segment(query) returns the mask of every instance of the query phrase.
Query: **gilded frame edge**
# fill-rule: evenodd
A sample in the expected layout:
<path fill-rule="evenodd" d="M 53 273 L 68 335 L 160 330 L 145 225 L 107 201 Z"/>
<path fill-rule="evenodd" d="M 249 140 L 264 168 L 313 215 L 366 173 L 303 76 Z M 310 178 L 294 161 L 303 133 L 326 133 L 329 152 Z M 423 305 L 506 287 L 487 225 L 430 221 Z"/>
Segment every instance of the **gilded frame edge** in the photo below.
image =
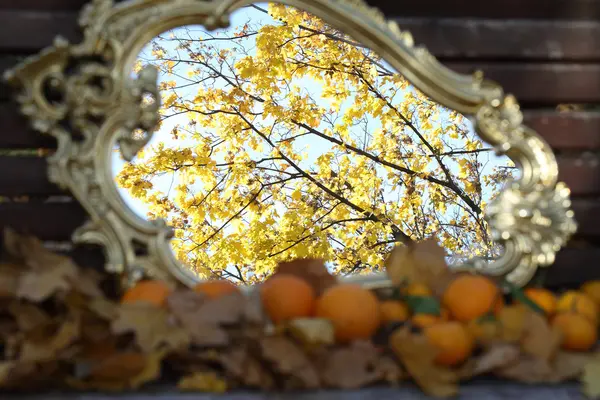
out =
<path fill-rule="evenodd" d="M 157 121 L 158 105 L 143 108 L 141 98 L 146 93 L 159 99 L 156 71 L 144 69 L 136 80 L 128 75 L 140 49 L 158 33 L 186 24 L 202 24 L 210 29 L 227 26 L 230 13 L 252 1 L 247 0 L 131 0 L 115 5 L 112 0 L 93 0 L 81 12 L 80 24 L 84 30 L 84 41 L 72 46 L 59 37 L 54 45 L 29 58 L 5 74 L 5 79 L 19 88 L 16 98 L 35 130 L 56 137 L 59 150 L 47 160 L 50 180 L 71 192 L 87 211 L 91 219 L 73 234 L 73 241 L 101 244 L 107 253 L 107 270 L 123 274 L 125 284 L 130 284 L 145 274 L 192 285 L 199 281 L 177 261 L 169 248 L 170 230 L 163 221 L 146 221 L 134 214 L 119 195 L 113 181 L 108 160 L 113 142 L 118 142 L 125 158 L 131 159 L 147 142 Z M 494 147 L 498 153 L 507 155 L 520 167 L 521 177 L 511 183 L 489 208 L 486 218 L 490 223 L 493 237 L 505 246 L 505 254 L 491 264 L 475 258 L 460 268 L 466 270 L 476 270 L 494 276 L 503 276 L 519 286 L 526 285 L 539 267 L 551 265 L 556 254 L 576 230 L 568 186 L 557 181 L 558 168 L 552 149 L 536 132 L 523 125 L 523 116 L 514 97 L 505 94 L 498 84 L 484 79 L 480 71 L 470 75 L 458 74 L 442 65 L 423 47 L 415 46 L 412 36 L 362 0 L 280 0 L 276 2 L 311 12 L 379 53 L 417 88 L 441 104 L 471 117 L 481 139 Z M 371 286 L 384 286 L 389 283 L 384 274 L 347 278 Z M 140 127 L 148 130 L 149 137 L 138 140 L 132 136 L 133 130 Z M 63 102 L 51 103 L 47 97 L 47 90 L 54 90 Z M 137 255 L 134 247 L 141 244 L 147 250 L 145 255 Z M 74 73 L 68 69 L 74 61 L 78 66 Z"/>

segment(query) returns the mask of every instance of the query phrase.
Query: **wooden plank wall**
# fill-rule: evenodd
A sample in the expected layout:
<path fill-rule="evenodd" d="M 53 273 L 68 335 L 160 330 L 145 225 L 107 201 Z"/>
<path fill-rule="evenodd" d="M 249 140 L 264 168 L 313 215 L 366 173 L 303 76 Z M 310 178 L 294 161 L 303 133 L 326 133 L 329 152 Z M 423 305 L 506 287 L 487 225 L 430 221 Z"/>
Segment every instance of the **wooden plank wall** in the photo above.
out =
<path fill-rule="evenodd" d="M 546 283 L 552 286 L 570 286 L 584 280 L 600 277 L 600 137 L 600 0 L 496 0 L 484 2 L 465 0 L 454 2 L 439 0 L 420 0 L 416 2 L 389 2 L 382 0 L 369 0 L 399 22 L 401 27 L 412 32 L 417 43 L 424 44 L 444 63 L 457 71 L 468 72 L 481 68 L 486 76 L 501 83 L 507 91 L 516 95 L 524 110 L 527 124 L 537 130 L 555 149 L 559 161 L 561 178 L 572 188 L 574 208 L 580 225 L 579 233 L 559 255 L 556 263 L 549 271 Z M 38 236 L 52 244 L 63 246 L 69 241 L 72 231 L 84 221 L 85 213 L 77 203 L 47 180 L 43 154 L 47 154 L 55 145 L 53 141 L 32 131 L 11 102 L 9 89 L 0 83 L 0 150 L 0 195 L 6 200 L 0 203 L 0 225 L 10 225 Z M 0 72 L 13 65 L 25 56 L 35 53 L 52 42 L 55 35 L 61 35 L 72 41 L 78 41 L 77 15 L 85 0 L 22 0 L 0 3 Z M 78 249 L 72 253 L 81 262 L 95 264 L 102 263 L 101 253 L 96 249 Z M 5 155 L 7 149 L 25 151 L 18 157 Z M 560 104 L 578 104 L 567 111 L 556 111 Z"/>

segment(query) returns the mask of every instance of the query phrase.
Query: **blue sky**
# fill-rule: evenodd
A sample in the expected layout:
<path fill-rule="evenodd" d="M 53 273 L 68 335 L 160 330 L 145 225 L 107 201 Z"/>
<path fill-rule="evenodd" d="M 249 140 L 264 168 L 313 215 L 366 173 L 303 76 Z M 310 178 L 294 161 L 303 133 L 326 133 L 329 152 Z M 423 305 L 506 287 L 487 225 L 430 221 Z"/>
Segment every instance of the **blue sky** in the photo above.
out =
<path fill-rule="evenodd" d="M 197 144 L 193 138 L 175 140 L 170 133 L 172 129 L 178 125 L 186 125 L 189 120 L 188 115 L 182 114 L 178 116 L 166 119 L 159 130 L 155 132 L 148 146 L 151 147 L 161 143 L 166 147 L 180 148 L 185 147 L 193 147 Z M 296 140 L 294 147 L 297 151 L 305 151 L 308 156 L 303 162 L 306 169 L 321 154 L 327 151 L 325 146 L 329 144 L 311 135 Z M 222 31 L 234 30 L 248 21 L 258 24 L 273 23 L 273 21 L 269 16 L 258 10 L 246 7 L 235 12 L 231 19 L 231 28 Z M 483 173 L 489 173 L 493 167 L 500 165 L 506 165 L 506 157 L 496 157 L 492 152 L 480 154 L 480 160 L 484 165 Z M 132 198 L 126 189 L 118 188 L 126 202 L 139 215 L 145 217 L 148 208 L 142 201 Z M 157 177 L 153 182 L 156 188 L 165 193 L 169 193 L 170 188 L 175 186 L 177 179 L 174 175 Z M 297 82 L 304 91 L 318 94 L 321 89 L 319 84 L 309 79 L 302 79 Z M 190 68 L 184 66 L 181 70 L 180 77 L 166 76 L 161 74 L 158 81 L 170 81 L 175 80 L 179 86 L 186 84 L 185 71 Z M 115 177 L 123 167 L 124 163 L 119 153 L 115 151 L 113 159 L 113 169 Z M 177 91 L 180 96 L 190 98 L 194 97 L 198 89 L 196 85 L 192 85 Z M 168 52 L 175 51 L 176 42 L 161 42 L 162 46 L 166 48 Z M 199 26 L 188 27 L 192 34 L 204 35 L 204 29 Z M 373 120 L 368 122 L 370 130 L 375 130 L 381 127 L 378 121 Z M 150 45 L 142 51 L 142 58 L 151 58 Z M 449 166 L 452 172 L 458 173 L 458 164 L 450 161 Z M 228 41 L 223 41 L 222 48 L 228 48 Z M 387 195 L 393 198 L 396 194 L 388 191 Z M 484 197 L 489 197 L 490 193 L 484 191 Z M 342 110 L 348 105 L 342 105 Z M 443 112 L 441 118 L 445 117 Z M 266 8 L 266 4 L 261 6 Z M 252 39 L 248 39 L 250 44 Z"/>

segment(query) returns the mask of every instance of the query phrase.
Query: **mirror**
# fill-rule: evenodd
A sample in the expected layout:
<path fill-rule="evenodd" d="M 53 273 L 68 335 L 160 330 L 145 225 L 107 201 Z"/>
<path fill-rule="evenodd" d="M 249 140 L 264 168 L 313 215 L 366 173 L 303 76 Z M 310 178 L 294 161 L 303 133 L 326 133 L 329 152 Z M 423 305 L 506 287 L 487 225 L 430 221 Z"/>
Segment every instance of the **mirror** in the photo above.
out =
<path fill-rule="evenodd" d="M 503 277 L 519 286 L 528 283 L 538 267 L 551 265 L 557 252 L 576 229 L 567 186 L 557 181 L 557 164 L 551 147 L 524 124 L 517 100 L 480 74 L 460 75 L 442 66 L 425 48 L 414 45 L 412 37 L 361 0 L 286 0 L 284 4 L 251 4 L 238 0 L 132 0 L 125 2 L 93 1 L 79 16 L 86 40 L 76 45 L 57 38 L 54 45 L 21 63 L 4 77 L 19 89 L 16 98 L 35 129 L 58 139 L 58 151 L 47 160 L 50 179 L 77 198 L 91 219 L 74 233 L 73 241 L 100 244 L 107 252 L 107 269 L 120 273 L 127 285 L 146 275 L 193 285 L 201 278 L 222 277 L 250 284 L 264 279 L 277 261 L 294 257 L 324 257 L 333 271 L 342 275 L 377 272 L 393 245 L 436 236 L 455 266 Z"/>
<path fill-rule="evenodd" d="M 177 259 L 203 278 L 221 277 L 246 284 L 263 280 L 279 261 L 301 257 L 325 258 L 331 270 L 342 275 L 381 271 L 386 255 L 398 244 L 434 237 L 446 249 L 450 263 L 461 264 L 474 255 L 490 261 L 501 255 L 501 246 L 493 240 L 485 217 L 486 207 L 507 183 L 518 177 L 518 170 L 508 156 L 496 156 L 493 147 L 481 141 L 469 119 L 424 95 L 373 50 L 314 15 L 289 6 L 262 3 L 246 6 L 232 13 L 229 27 L 211 31 L 200 25 L 181 26 L 159 34 L 138 55 L 133 74 L 148 66 L 157 68 L 161 102 L 160 123 L 149 144 L 130 162 L 125 162 L 116 150 L 112 166 L 121 195 L 139 216 L 150 219 L 164 218 L 175 231 L 171 245 Z"/>

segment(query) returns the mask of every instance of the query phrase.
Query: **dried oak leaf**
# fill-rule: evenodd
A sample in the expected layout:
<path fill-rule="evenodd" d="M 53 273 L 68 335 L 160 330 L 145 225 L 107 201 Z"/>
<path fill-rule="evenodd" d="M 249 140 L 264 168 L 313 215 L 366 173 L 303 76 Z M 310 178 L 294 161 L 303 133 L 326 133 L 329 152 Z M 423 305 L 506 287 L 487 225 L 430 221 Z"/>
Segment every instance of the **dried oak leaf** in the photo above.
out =
<path fill-rule="evenodd" d="M 162 366 L 162 362 L 166 353 L 165 349 L 147 354 L 143 354 L 135 352 L 130 352 L 118 353 L 91 367 L 87 375 L 87 379 L 71 379 L 66 382 L 72 387 L 81 390 L 97 389 L 101 390 L 120 391 L 127 389 L 136 389 L 148 382 L 154 381 L 161 376 Z"/>
<path fill-rule="evenodd" d="M 53 361 L 46 363 L 30 362 L 8 361 L 0 361 L 0 388 L 13 389 L 25 388 L 31 390 L 42 385 L 53 382 L 53 376 L 58 369 L 57 363 Z"/>
<path fill-rule="evenodd" d="M 131 332 L 135 334 L 137 344 L 144 352 L 151 353 L 163 347 L 174 350 L 179 350 L 187 348 L 190 342 L 190 337 L 189 333 L 175 322 L 167 310 L 160 308 L 148 303 L 140 302 L 120 305 L 117 318 L 112 322 L 111 327 L 112 332 L 116 334 Z"/>
<path fill-rule="evenodd" d="M 562 336 L 561 332 L 556 328 L 550 326 L 546 318 L 538 313 L 530 310 L 527 314 L 524 322 L 523 333 L 521 340 L 521 346 L 523 353 L 548 361 L 552 359 L 560 347 Z"/>
<path fill-rule="evenodd" d="M 22 273 L 23 269 L 22 267 L 15 264 L 1 263 L 0 266 L 0 299 L 5 298 L 12 298 L 16 296 L 16 291 L 19 278 Z"/>
<path fill-rule="evenodd" d="M 227 389 L 227 382 L 215 373 L 211 371 L 209 372 L 196 372 L 181 378 L 178 383 L 178 388 L 187 391 L 196 391 L 216 393 L 224 393 Z"/>
<path fill-rule="evenodd" d="M 582 385 L 582 389 L 584 393 L 588 398 L 593 399 L 600 398 L 600 354 L 597 353 L 588 361 L 584 367 L 583 372 L 580 378 Z"/>
<path fill-rule="evenodd" d="M 44 311 L 36 305 L 29 303 L 17 301 L 13 301 L 8 307 L 8 311 L 15 319 L 20 331 L 25 333 L 37 328 L 49 325 L 52 321 L 51 317 Z"/>
<path fill-rule="evenodd" d="M 397 285 L 402 285 L 408 283 L 421 283 L 432 289 L 436 294 L 440 294 L 451 280 L 453 275 L 446 262 L 445 253 L 444 249 L 438 245 L 437 240 L 433 237 L 420 242 L 409 242 L 408 244 L 396 246 L 389 255 L 385 262 L 385 266 L 387 274 L 391 281 Z"/>
<path fill-rule="evenodd" d="M 244 299 L 241 294 L 236 293 L 209 300 L 202 295 L 193 291 L 187 290 L 181 290 L 171 294 L 167 300 L 168 307 L 173 315 L 179 322 L 190 334 L 195 345 L 204 347 L 215 346 L 223 346 L 228 344 L 230 340 L 228 333 L 222 326 L 234 324 L 240 322 L 244 314 Z"/>
<path fill-rule="evenodd" d="M 45 300 L 59 291 L 68 291 L 72 286 L 72 282 L 76 281 L 78 274 L 77 267 L 69 260 L 54 265 L 48 264 L 45 269 L 26 271 L 19 279 L 16 292 L 17 297 L 26 299 L 35 302 L 40 302 Z"/>
<path fill-rule="evenodd" d="M 495 370 L 515 363 L 519 358 L 521 353 L 520 349 L 517 345 L 505 343 L 499 343 L 488 348 L 480 355 L 468 361 L 464 368 L 461 368 L 461 378 L 470 378 L 479 375 L 487 374 Z"/>
<path fill-rule="evenodd" d="M 60 354 L 79 339 L 81 329 L 80 318 L 73 316 L 63 322 L 58 328 L 54 334 L 48 336 L 33 338 L 26 338 L 22 345 L 20 353 L 20 361 L 25 362 L 35 362 L 55 360 L 59 358 Z"/>
<path fill-rule="evenodd" d="M 294 342 L 290 339 L 282 336 L 268 336 L 260 339 L 260 347 L 263 358 L 271 363 L 277 372 L 284 375 L 289 378 L 294 378 L 300 383 L 300 387 L 304 389 L 315 389 L 321 386 L 320 379 L 315 367 L 302 349 Z"/>
<path fill-rule="evenodd" d="M 253 356 L 245 346 L 241 346 L 217 351 L 207 351 L 203 357 L 204 360 L 216 363 L 224 369 L 227 376 L 236 380 L 242 383 L 244 387 L 259 388 L 267 390 L 271 389 L 274 385 L 273 378 L 260 362 Z"/>
<path fill-rule="evenodd" d="M 426 394 L 437 397 L 447 397 L 457 395 L 459 390 L 458 382 L 460 378 L 459 372 L 436 365 L 434 361 L 437 355 L 437 350 L 433 348 L 424 335 L 411 332 L 410 327 L 403 327 L 394 332 L 390 338 L 390 346 L 408 373 Z"/>
<path fill-rule="evenodd" d="M 312 286 L 316 293 L 318 295 L 322 294 L 326 289 L 336 284 L 338 279 L 330 273 L 325 265 L 325 261 L 321 259 L 304 258 L 290 261 L 282 262 L 278 264 L 272 277 L 279 275 L 279 274 L 294 275 L 305 280 Z"/>
<path fill-rule="evenodd" d="M 390 378 L 389 374 L 390 372 L 389 365 L 381 365 L 382 368 L 378 368 L 381 357 L 376 348 L 369 342 L 356 342 L 348 347 L 333 349 L 328 353 L 320 370 L 321 376 L 324 384 L 332 388 L 347 389 L 355 389 L 369 385 Z"/>

